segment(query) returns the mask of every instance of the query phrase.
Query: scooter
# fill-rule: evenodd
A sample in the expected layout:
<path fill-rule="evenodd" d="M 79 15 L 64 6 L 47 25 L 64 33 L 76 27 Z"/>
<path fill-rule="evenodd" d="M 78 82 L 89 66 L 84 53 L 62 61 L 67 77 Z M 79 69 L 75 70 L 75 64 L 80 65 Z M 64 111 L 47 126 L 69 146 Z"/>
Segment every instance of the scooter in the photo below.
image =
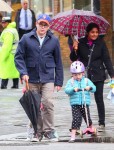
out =
<path fill-rule="evenodd" d="M 87 128 L 83 131 L 83 135 L 88 134 L 93 135 L 91 136 L 96 136 L 97 134 L 97 129 L 95 127 L 91 126 L 89 126 L 88 116 L 86 104 L 86 100 L 84 91 L 87 91 L 84 89 L 80 89 L 77 91 L 82 91 L 83 95 L 84 105 L 86 117 L 87 124 Z M 91 90 L 91 89 L 90 88 L 90 90 Z"/>

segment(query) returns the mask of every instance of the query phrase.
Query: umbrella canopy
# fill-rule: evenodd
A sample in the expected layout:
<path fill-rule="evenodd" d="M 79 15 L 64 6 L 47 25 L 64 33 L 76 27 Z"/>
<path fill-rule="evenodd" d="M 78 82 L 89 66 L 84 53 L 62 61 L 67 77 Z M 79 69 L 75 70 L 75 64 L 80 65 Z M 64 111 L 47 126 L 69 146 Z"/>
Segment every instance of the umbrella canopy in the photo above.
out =
<path fill-rule="evenodd" d="M 34 129 L 34 133 L 35 135 L 37 134 L 37 130 L 38 118 L 40 111 L 41 96 L 41 94 L 37 93 L 39 92 L 33 91 L 28 90 L 28 91 L 24 93 L 21 99 L 19 100 L 22 106 L 26 113 L 32 124 Z"/>
<path fill-rule="evenodd" d="M 73 35 L 77 35 L 79 38 L 85 36 L 86 32 L 86 28 L 89 23 L 93 22 L 99 25 L 100 30 L 100 34 L 106 34 L 107 30 L 109 27 L 110 26 L 108 22 L 101 16 L 97 15 L 91 11 L 86 11 L 74 9 L 72 10 L 70 10 L 65 12 L 59 13 L 54 17 L 52 19 L 50 28 L 59 32 L 64 35 L 68 35 L 66 34 Z"/>
<path fill-rule="evenodd" d="M 0 11 L 11 13 L 10 12 L 14 10 L 7 4 L 7 3 L 2 0 L 0 0 Z"/>

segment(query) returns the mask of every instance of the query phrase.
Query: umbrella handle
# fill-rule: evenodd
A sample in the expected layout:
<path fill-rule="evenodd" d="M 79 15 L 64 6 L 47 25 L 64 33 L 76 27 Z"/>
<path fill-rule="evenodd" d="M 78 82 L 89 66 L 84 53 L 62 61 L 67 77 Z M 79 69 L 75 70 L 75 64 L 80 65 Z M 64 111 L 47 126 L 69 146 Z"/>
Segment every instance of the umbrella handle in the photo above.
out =
<path fill-rule="evenodd" d="M 25 85 L 26 87 L 27 92 L 29 89 L 29 85 L 27 81 L 25 83 L 27 84 Z"/>
<path fill-rule="evenodd" d="M 79 41 L 78 40 L 78 36 L 77 36 L 73 38 L 72 34 L 71 37 L 73 41 L 73 47 L 76 52 L 78 49 L 78 45 Z"/>

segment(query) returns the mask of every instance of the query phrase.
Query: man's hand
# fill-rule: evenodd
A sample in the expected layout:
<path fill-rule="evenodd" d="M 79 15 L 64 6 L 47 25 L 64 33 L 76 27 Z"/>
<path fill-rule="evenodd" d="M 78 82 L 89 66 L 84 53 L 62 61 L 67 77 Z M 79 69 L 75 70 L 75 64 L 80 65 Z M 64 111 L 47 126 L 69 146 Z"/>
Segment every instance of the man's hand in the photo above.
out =
<path fill-rule="evenodd" d="M 57 92 L 59 92 L 60 91 L 62 87 L 60 86 L 56 86 Z"/>
<path fill-rule="evenodd" d="M 22 78 L 21 83 L 22 81 L 22 85 L 24 80 L 25 83 L 28 83 L 29 77 L 28 75 L 23 75 Z"/>

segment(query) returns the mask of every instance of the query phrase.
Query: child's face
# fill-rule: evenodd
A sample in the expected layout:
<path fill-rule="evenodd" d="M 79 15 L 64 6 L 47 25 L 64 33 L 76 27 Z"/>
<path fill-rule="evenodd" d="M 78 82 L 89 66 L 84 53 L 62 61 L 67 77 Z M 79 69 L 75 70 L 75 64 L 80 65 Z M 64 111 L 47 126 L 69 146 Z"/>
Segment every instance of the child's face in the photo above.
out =
<path fill-rule="evenodd" d="M 75 79 L 73 80 L 77 80 L 80 81 L 82 78 L 84 74 L 82 73 L 75 73 L 77 74 L 72 74 L 72 77 Z"/>

